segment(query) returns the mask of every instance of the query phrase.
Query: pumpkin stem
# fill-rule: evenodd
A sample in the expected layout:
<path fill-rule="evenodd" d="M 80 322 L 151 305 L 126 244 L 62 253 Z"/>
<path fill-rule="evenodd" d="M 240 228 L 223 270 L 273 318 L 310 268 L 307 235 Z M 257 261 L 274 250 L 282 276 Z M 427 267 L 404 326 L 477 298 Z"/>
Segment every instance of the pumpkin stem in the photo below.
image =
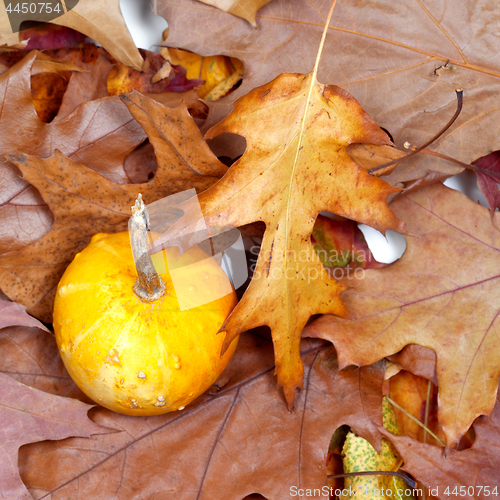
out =
<path fill-rule="evenodd" d="M 138 277 L 134 285 L 133 290 L 140 299 L 149 302 L 155 301 L 163 296 L 166 290 L 164 282 L 155 270 L 151 257 L 148 250 L 147 232 L 149 228 L 149 217 L 141 194 L 139 194 L 135 204 L 132 208 L 132 216 L 130 220 L 129 227 L 131 246 Z"/>

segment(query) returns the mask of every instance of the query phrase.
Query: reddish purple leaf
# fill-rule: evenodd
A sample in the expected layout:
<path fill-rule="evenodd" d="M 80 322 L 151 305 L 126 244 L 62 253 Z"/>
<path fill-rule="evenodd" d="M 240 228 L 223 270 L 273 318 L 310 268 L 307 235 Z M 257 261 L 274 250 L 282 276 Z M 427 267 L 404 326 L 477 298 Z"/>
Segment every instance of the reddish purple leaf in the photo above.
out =
<path fill-rule="evenodd" d="M 38 26 L 21 31 L 19 36 L 20 40 L 29 40 L 26 50 L 39 50 L 54 49 L 64 47 L 73 47 L 82 44 L 87 38 L 87 36 L 77 31 L 67 27 L 48 23 L 44 23 Z"/>
<path fill-rule="evenodd" d="M 172 67 L 174 71 L 173 75 L 170 79 L 167 87 L 165 91 L 168 92 L 185 92 L 190 90 L 203 84 L 204 80 L 200 79 L 196 79 L 188 80 L 186 74 L 186 70 L 184 67 L 177 65 L 173 65 Z"/>
<path fill-rule="evenodd" d="M 500 183 L 500 150 L 497 150 L 472 162 L 480 171 L 476 170 L 478 186 L 488 202 L 491 211 L 494 212 L 498 207 L 500 210 L 500 191 L 498 188 L 498 183 Z"/>
<path fill-rule="evenodd" d="M 359 228 L 357 222 L 340 217 L 334 218 L 327 217 L 323 215 L 319 215 L 316 220 L 311 239 L 313 245 L 323 265 L 327 268 L 335 268 L 339 267 L 347 269 L 347 276 L 350 271 L 359 268 L 369 269 L 374 268 L 381 268 L 387 265 L 376 261 L 367 244 L 363 234 Z"/>

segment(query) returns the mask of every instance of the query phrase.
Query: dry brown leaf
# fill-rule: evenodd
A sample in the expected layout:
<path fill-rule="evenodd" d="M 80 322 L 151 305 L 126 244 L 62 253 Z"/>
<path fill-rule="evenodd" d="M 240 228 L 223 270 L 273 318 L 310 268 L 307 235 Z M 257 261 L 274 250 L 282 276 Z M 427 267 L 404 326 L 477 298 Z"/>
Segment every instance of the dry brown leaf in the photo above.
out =
<path fill-rule="evenodd" d="M 146 135 L 117 97 L 107 98 L 86 103 L 66 118 L 55 123 L 46 124 L 39 119 L 32 103 L 30 81 L 31 68 L 37 53 L 32 52 L 0 76 L 0 198 L 2 204 L 0 208 L 0 253 L 15 251 L 33 243 L 47 233 L 52 223 L 52 215 L 37 191 L 19 176 L 19 170 L 5 159 L 6 155 L 21 152 L 46 157 L 50 156 L 56 149 L 116 182 L 129 182 L 123 169 L 123 162 L 127 154 L 145 139 Z"/>
<path fill-rule="evenodd" d="M 48 332 L 47 328 L 37 320 L 27 314 L 25 306 L 5 300 L 0 298 L 0 329 L 2 329 L 14 325 L 23 325 L 29 327 L 37 327 Z"/>
<path fill-rule="evenodd" d="M 29 328 L 25 326 L 14 326 L 0 330 L 0 358 L 2 362 L 0 366 L 0 372 L 4 373 L 21 383 L 53 395 L 77 399 L 88 404 L 95 404 L 74 383 L 67 372 L 60 357 L 53 333 L 36 328 Z"/>
<path fill-rule="evenodd" d="M 57 118 L 61 119 L 69 115 L 79 105 L 87 101 L 108 96 L 106 85 L 107 75 L 116 62 L 108 52 L 92 43 L 86 43 L 77 47 L 66 47 L 54 48 L 48 45 L 43 52 L 37 52 L 36 59 L 32 66 L 31 75 L 50 69 L 57 72 L 61 69 L 66 71 L 63 75 L 69 80 Z M 0 59 L 7 67 L 11 67 L 29 54 L 25 49 L 16 51 L 0 52 Z M 57 41 L 52 42 L 57 46 Z"/>
<path fill-rule="evenodd" d="M 86 44 L 77 50 L 67 49 L 61 49 L 57 50 L 57 57 L 61 60 L 69 60 L 84 71 L 72 74 L 70 79 L 55 120 L 56 121 L 62 120 L 68 116 L 80 105 L 92 100 L 103 98 L 108 96 L 106 83 L 108 74 L 115 63 L 114 59 L 102 48 L 92 44 Z"/>
<path fill-rule="evenodd" d="M 383 368 L 381 364 L 365 368 L 338 372 L 335 352 L 331 345 L 316 341 L 303 341 L 302 348 L 306 370 L 305 390 L 298 396 L 295 413 L 288 412 L 282 396 L 277 392 L 273 375 L 273 343 L 257 335 L 244 335 L 231 362 L 219 383 L 224 386 L 220 391 L 205 395 L 182 411 L 149 418 L 125 416 L 102 409 L 93 412 L 93 418 L 98 424 L 123 431 L 85 439 L 69 439 L 63 442 L 48 442 L 22 447 L 19 463 L 22 478 L 35 498 L 46 496 L 68 498 L 76 493 L 89 500 L 116 497 L 121 500 L 137 498 L 155 498 L 159 492 L 166 493 L 166 498 L 193 500 L 243 499 L 248 494 L 259 492 L 269 500 L 280 500 L 289 496 L 291 486 L 320 487 L 326 484 L 326 457 L 330 438 L 334 430 L 343 423 L 351 426 L 378 448 L 380 435 L 375 424 L 381 424 Z"/>
<path fill-rule="evenodd" d="M 0 431 L 0 476 L 2 480 L 0 486 L 0 494 L 2 498 L 30 499 L 31 497 L 19 476 L 18 465 L 18 450 L 23 444 L 49 440 L 60 440 L 73 436 L 80 436 L 85 437 L 110 431 L 91 421 L 86 415 L 91 406 L 78 401 L 51 395 L 21 384 L 7 375 L 0 373 L 0 417 L 2 424 Z"/>
<path fill-rule="evenodd" d="M 65 14 L 52 20 L 52 23 L 71 28 L 90 37 L 102 46 L 117 60 L 137 70 L 141 69 L 143 61 L 128 30 L 120 10 L 119 0 L 94 0 L 90 2 L 84 1 L 77 2 L 75 6 Z M 14 45 L 20 40 L 19 33 L 13 33 L 7 14 L 4 9 L 0 9 L 0 45 Z"/>
<path fill-rule="evenodd" d="M 347 0 L 336 5 L 319 68 L 318 80 L 341 86 L 352 94 L 379 125 L 390 131 L 400 148 L 405 140 L 418 145 L 429 139 L 448 121 L 456 107 L 455 89 L 458 85 L 464 89 L 465 108 L 457 122 L 434 147 L 440 152 L 467 162 L 499 148 L 498 127 L 500 112 L 495 100 L 500 76 L 499 43 L 492 19 L 496 19 L 497 3 L 493 0 L 464 0 L 458 3 L 375 0 Z M 235 92 L 211 105 L 211 113 L 206 124 L 207 128 L 229 113 L 234 100 L 284 72 L 308 73 L 312 69 L 330 2 L 274 0 L 262 8 L 257 15 L 258 30 L 254 30 L 244 21 L 193 0 L 154 0 L 153 12 L 166 18 L 169 25 L 169 36 L 164 45 L 190 50 L 203 55 L 220 54 L 237 57 L 243 61 L 245 69 L 243 83 Z M 429 169 L 451 174 L 459 172 L 461 168 L 434 158 L 418 156 L 401 165 L 389 179 L 394 184 L 423 177 Z"/>
<path fill-rule="evenodd" d="M 390 205 L 396 214 L 406 221 L 409 233 L 416 235 L 407 237 L 407 250 L 400 260 L 381 270 L 367 270 L 363 280 L 350 280 L 350 288 L 341 298 L 357 320 L 343 321 L 330 315 L 321 317 L 306 328 L 305 335 L 324 338 L 333 341 L 338 349 L 341 366 L 352 364 L 369 364 L 398 351 L 408 344 L 416 344 L 433 349 L 437 356 L 437 377 L 439 388 L 439 420 L 447 437 L 448 446 L 455 445 L 479 415 L 490 414 L 494 405 L 500 371 L 497 330 L 500 300 L 498 282 L 500 235 L 492 226 L 488 210 L 474 203 L 463 195 L 440 184 L 435 184 L 399 199 Z"/>
<path fill-rule="evenodd" d="M 221 329 L 227 331 L 226 346 L 240 333 L 264 324 L 271 328 L 275 345 L 278 385 L 283 386 L 288 403 L 292 406 L 296 388 L 301 387 L 303 374 L 298 347 L 302 329 L 311 315 L 328 312 L 343 316 L 350 315 L 337 296 L 345 287 L 329 277 L 314 250 L 310 237 L 319 211 L 328 211 L 359 222 L 363 222 L 384 232 L 388 229 L 403 231 L 404 224 L 396 218 L 387 205 L 386 197 L 397 190 L 383 181 L 370 175 L 351 160 L 346 151 L 347 146 L 354 143 L 390 144 L 388 137 L 370 118 L 350 95 L 336 87 L 323 85 L 314 80 L 314 75 L 284 74 L 266 85 L 255 89 L 236 103 L 234 112 L 207 133 L 208 139 L 225 132 L 245 136 L 247 149 L 241 159 L 234 163 L 222 180 L 199 197 L 206 224 L 214 226 L 239 226 L 258 221 L 266 223 L 266 230 L 252 282 L 243 297 Z M 171 236 L 165 235 L 154 243 L 159 244 Z"/>
<path fill-rule="evenodd" d="M 223 11 L 245 19 L 255 28 L 257 28 L 256 19 L 255 17 L 258 10 L 272 0 L 199 0 L 208 5 L 214 6 Z"/>
<path fill-rule="evenodd" d="M 184 105 L 174 110 L 167 108 L 145 96 L 135 93 L 123 98 L 149 135 L 157 155 L 158 169 L 154 178 L 146 184 L 117 184 L 84 166 L 73 161 L 58 151 L 48 160 L 22 154 L 7 156 L 21 170 L 24 180 L 36 188 L 54 216 L 54 221 L 49 232 L 40 239 L 21 249 L 0 255 L 0 278 L 2 289 L 10 298 L 27 306 L 33 315 L 50 322 L 55 288 L 64 270 L 77 252 L 82 250 L 88 243 L 92 235 L 98 232 L 114 232 L 126 229 L 131 207 L 140 192 L 148 203 L 187 188 L 205 189 L 216 181 L 228 168 L 217 160 L 203 141 L 200 133 Z"/>
<path fill-rule="evenodd" d="M 178 108 L 170 109 L 155 100 L 136 91 L 126 95 L 120 96 L 134 118 L 139 122 L 147 134 L 148 138 L 154 149 L 159 167 L 164 171 L 171 193 L 190 188 L 195 188 L 200 192 L 206 189 L 227 172 L 227 167 L 221 163 L 209 148 L 188 112 L 186 103 L 183 101 Z"/>
<path fill-rule="evenodd" d="M 437 386 L 436 363 L 436 356 L 435 352 L 428 348 L 415 344 L 410 345 L 406 346 L 398 353 L 388 357 L 388 359 L 400 365 L 405 370 L 431 381 Z"/>
<path fill-rule="evenodd" d="M 391 146 L 377 146 L 366 144 L 353 144 L 346 149 L 350 157 L 359 165 L 367 170 L 374 168 L 403 156 L 408 153 L 399 150 Z M 394 164 L 378 171 L 373 174 L 378 176 L 386 175 L 394 170 Z"/>
<path fill-rule="evenodd" d="M 88 81 L 88 66 L 83 64 L 87 50 L 70 48 L 66 49 L 49 50 L 36 53 L 36 58 L 31 67 L 31 95 L 34 106 L 40 119 L 47 123 L 53 120 L 59 111 L 63 97 L 67 90 L 68 84 L 73 74 L 80 73 L 80 78 Z M 9 68 L 24 58 L 29 52 L 20 50 L 18 51 L 0 52 L 0 60 Z M 92 44 L 87 44 L 86 47 L 93 47 L 96 52 L 106 52 Z M 77 57 L 73 55 L 81 56 L 82 61 Z M 107 94 L 98 97 L 107 96 Z"/>

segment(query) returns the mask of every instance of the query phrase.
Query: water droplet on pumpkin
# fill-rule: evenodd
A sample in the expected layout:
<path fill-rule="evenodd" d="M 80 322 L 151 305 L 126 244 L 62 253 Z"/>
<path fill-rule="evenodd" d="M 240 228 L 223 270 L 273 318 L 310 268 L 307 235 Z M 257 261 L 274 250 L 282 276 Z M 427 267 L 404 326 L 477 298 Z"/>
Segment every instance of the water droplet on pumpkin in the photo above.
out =
<path fill-rule="evenodd" d="M 124 384 L 124 378 L 121 378 L 120 380 L 120 384 Z"/>
<path fill-rule="evenodd" d="M 60 351 L 64 353 L 66 349 L 66 347 L 62 345 L 60 348 Z"/>
<path fill-rule="evenodd" d="M 143 380 L 146 380 L 147 378 L 146 374 L 141 370 L 138 373 L 137 377 Z"/>
<path fill-rule="evenodd" d="M 208 274 L 206 274 L 205 277 L 205 279 L 208 279 Z"/>
<path fill-rule="evenodd" d="M 180 411 L 184 409 L 186 407 L 183 406 L 181 407 L 179 407 L 178 410 Z"/>
<path fill-rule="evenodd" d="M 174 368 L 178 370 L 181 368 L 181 364 L 179 363 L 175 363 Z"/>

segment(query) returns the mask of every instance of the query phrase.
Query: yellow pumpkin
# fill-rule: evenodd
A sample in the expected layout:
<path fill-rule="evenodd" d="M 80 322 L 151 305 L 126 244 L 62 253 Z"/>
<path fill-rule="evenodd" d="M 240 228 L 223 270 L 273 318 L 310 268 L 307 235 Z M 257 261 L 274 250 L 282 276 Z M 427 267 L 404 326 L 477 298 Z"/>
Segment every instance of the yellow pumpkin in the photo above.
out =
<path fill-rule="evenodd" d="M 138 275 L 131 248 L 128 232 L 114 234 L 96 234 L 87 248 L 77 255 L 64 274 L 57 288 L 54 312 L 54 329 L 60 353 L 69 374 L 81 390 L 97 403 L 111 410 L 128 415 L 155 415 L 182 409 L 209 388 L 227 365 L 236 347 L 236 338 L 221 358 L 224 333 L 216 334 L 236 304 L 236 295 L 231 286 L 230 293 L 208 303 L 181 310 L 169 271 L 159 273 L 165 285 L 165 293 L 161 298 L 149 301 L 141 298 L 133 291 Z M 228 279 L 217 263 L 198 247 L 192 247 L 176 261 L 176 283 L 180 281 L 190 290 L 196 289 L 199 303 L 199 294 L 208 293 L 207 298 L 227 289 Z M 165 262 L 179 254 L 179 248 L 171 248 L 164 251 Z"/>

